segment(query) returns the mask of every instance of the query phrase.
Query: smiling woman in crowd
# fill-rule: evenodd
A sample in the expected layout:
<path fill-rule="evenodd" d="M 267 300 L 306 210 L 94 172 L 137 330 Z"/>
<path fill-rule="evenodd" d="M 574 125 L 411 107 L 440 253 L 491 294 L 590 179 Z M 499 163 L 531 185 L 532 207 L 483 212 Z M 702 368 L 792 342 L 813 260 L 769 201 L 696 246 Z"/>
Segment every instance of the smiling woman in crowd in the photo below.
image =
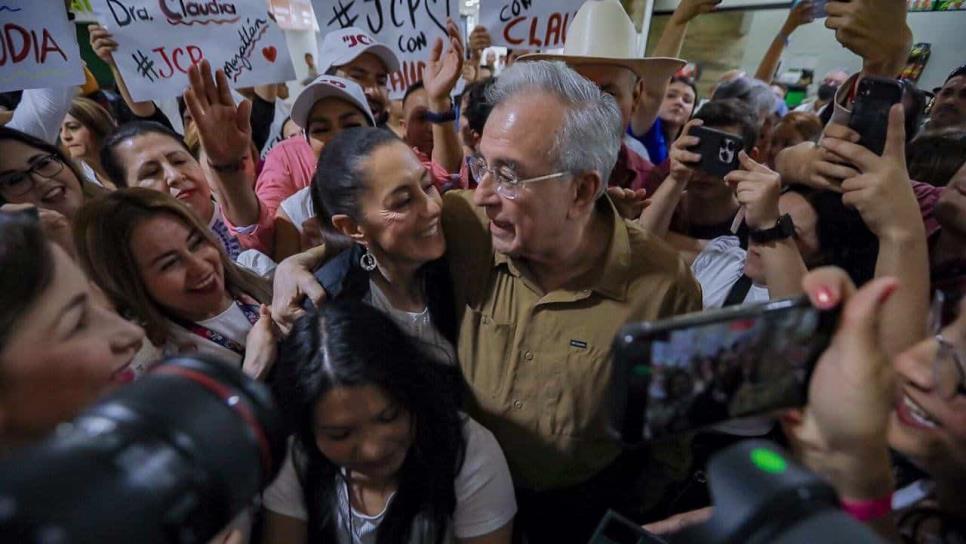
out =
<path fill-rule="evenodd" d="M 510 474 L 504 456 L 492 434 L 460 411 L 452 396 L 437 393 L 448 384 L 444 368 L 430 361 L 401 329 L 382 313 L 360 303 L 332 303 L 300 319 L 282 347 L 274 391 L 296 433 L 280 475 L 263 496 L 268 511 L 262 543 L 302 544 L 307 542 L 356 543 L 509 544 L 516 507 Z"/>
<path fill-rule="evenodd" d="M 104 304 L 80 270 L 62 249 L 45 238 L 36 217 L 29 213 L 0 213 L 0 283 L 4 290 L 3 303 L 0 307 L 0 412 L 0 452 L 38 440 L 53 430 L 57 424 L 70 419 L 104 392 L 131 378 L 130 366 L 144 339 L 143 329 L 121 318 Z"/>
<path fill-rule="evenodd" d="M 78 166 L 58 147 L 23 132 L 0 126 L 0 205 L 4 205 L 5 210 L 33 207 L 38 209 L 44 230 L 49 238 L 71 252 L 70 227 L 77 211 L 86 200 L 103 193 L 103 189 L 86 181 Z"/>
<path fill-rule="evenodd" d="M 165 193 L 143 188 L 121 189 L 91 203 L 80 211 L 74 228 L 79 260 L 93 281 L 97 283 L 122 314 L 144 327 L 151 342 L 166 355 L 188 350 L 212 355 L 238 366 L 254 377 L 264 377 L 276 358 L 274 328 L 264 304 L 270 303 L 270 289 L 266 282 L 231 262 L 213 235 L 187 207 Z"/>

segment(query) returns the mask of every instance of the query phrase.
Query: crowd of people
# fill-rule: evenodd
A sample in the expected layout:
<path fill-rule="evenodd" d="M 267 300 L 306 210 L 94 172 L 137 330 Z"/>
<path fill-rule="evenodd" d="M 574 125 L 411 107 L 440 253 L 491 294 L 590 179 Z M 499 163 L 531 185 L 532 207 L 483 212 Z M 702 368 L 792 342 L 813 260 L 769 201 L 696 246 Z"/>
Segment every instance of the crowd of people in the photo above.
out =
<path fill-rule="evenodd" d="M 111 57 L 118 45 L 107 28 L 91 26 L 90 47 L 113 69 L 114 89 L 46 88 L 4 94 L 0 123 L 0 454 L 38 441 L 107 391 L 141 377 L 167 356 L 192 352 L 216 358 L 269 385 L 292 432 L 284 465 L 245 525 L 219 536 L 217 542 L 443 543 L 586 542 L 608 508 L 660 534 L 706 519 L 711 508 L 704 472 L 710 455 L 748 436 L 775 439 L 836 489 L 844 509 L 891 541 L 966 543 L 966 313 L 960 303 L 966 287 L 966 64 L 932 92 L 900 79 L 903 97 L 878 129 L 886 144 L 881 154 L 867 148 L 849 123 L 858 84 L 866 77 L 897 78 L 912 44 L 904 0 L 825 2 L 830 36 L 863 60 L 859 72 L 831 71 L 820 81 L 816 98 L 790 112 L 774 79 L 788 36 L 815 16 L 810 0 L 793 7 L 753 76 L 732 69 L 703 98 L 679 59 L 689 22 L 715 9 L 720 0 L 681 0 L 648 58 L 639 57 L 635 27 L 618 0 L 587 1 L 575 18 L 562 53 L 511 50 L 500 70 L 488 56 L 489 30 L 478 26 L 466 38 L 453 20 L 429 52 L 422 78 L 398 101 L 389 100 L 388 77 L 401 66 L 392 50 L 353 27 L 324 36 L 313 77 L 299 92 L 284 123 L 273 122 L 288 90 L 284 83 L 232 90 L 224 73 L 203 61 L 191 67 L 175 120 L 157 103 L 133 101 Z M 843 307 L 837 331 L 812 373 L 805 407 L 678 435 L 632 450 L 622 449 L 607 427 L 612 340 L 625 323 L 802 295 L 820 309 Z M 708 172 L 700 143 L 712 133 L 743 143 L 728 174 Z M 687 396 L 692 384 L 668 379 L 667 387 Z M 710 377 L 726 364 L 708 360 Z"/>

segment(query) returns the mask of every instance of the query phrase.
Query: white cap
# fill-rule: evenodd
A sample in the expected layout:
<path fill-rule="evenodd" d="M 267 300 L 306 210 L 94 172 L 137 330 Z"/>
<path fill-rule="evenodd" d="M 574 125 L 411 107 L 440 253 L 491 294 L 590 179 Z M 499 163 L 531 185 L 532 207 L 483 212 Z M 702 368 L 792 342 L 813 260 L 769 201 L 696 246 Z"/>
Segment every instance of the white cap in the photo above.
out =
<path fill-rule="evenodd" d="M 307 130 L 308 117 L 313 107 L 318 101 L 330 97 L 339 98 L 348 102 L 363 112 L 369 122 L 370 126 L 376 126 L 375 120 L 362 89 L 358 84 L 350 80 L 334 76 L 323 75 L 316 78 L 300 92 L 293 105 L 291 112 L 291 119 L 303 129 Z"/>
<path fill-rule="evenodd" d="M 371 35 L 356 27 L 348 27 L 340 30 L 331 32 L 326 35 L 320 49 L 318 68 L 319 73 L 325 74 L 333 67 L 344 66 L 365 53 L 373 54 L 383 62 L 388 72 L 396 72 L 401 68 L 398 58 L 393 50 L 375 40 Z"/>

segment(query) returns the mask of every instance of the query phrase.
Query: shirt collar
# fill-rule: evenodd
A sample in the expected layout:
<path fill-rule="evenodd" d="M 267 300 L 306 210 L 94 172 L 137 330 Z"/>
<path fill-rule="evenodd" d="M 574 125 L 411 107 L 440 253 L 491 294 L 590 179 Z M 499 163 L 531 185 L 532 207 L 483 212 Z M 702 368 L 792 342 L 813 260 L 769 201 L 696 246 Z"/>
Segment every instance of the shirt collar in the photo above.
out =
<path fill-rule="evenodd" d="M 605 194 L 597 203 L 595 213 L 601 213 L 605 219 L 605 223 L 611 230 L 610 242 L 604 258 L 593 273 L 598 280 L 591 290 L 605 296 L 619 301 L 625 299 L 628 286 L 628 273 L 630 269 L 631 253 L 628 228 L 625 222 L 619 215 L 610 197 Z M 493 265 L 494 269 L 505 264 L 509 272 L 516 277 L 526 277 L 522 272 L 522 263 L 499 252 L 494 251 Z"/>

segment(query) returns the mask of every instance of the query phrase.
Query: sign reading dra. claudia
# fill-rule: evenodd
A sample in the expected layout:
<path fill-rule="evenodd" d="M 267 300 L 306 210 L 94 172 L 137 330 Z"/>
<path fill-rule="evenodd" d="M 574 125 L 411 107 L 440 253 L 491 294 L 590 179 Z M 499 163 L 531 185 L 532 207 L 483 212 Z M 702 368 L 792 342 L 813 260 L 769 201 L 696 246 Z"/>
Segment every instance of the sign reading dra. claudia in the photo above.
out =
<path fill-rule="evenodd" d="M 188 85 L 187 70 L 192 65 L 206 58 L 214 69 L 223 69 L 232 87 L 244 87 L 293 80 L 295 76 L 284 35 L 274 20 L 264 0 L 93 0 L 95 11 L 100 22 L 112 32 L 118 45 L 114 58 L 135 101 L 154 100 L 174 97 L 182 93 Z"/>

